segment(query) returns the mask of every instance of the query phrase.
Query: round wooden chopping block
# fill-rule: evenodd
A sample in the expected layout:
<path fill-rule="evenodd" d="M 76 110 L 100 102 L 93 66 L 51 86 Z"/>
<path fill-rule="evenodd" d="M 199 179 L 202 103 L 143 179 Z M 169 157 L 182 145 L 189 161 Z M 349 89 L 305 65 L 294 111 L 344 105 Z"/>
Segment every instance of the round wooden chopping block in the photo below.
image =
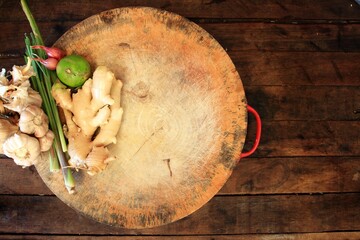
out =
<path fill-rule="evenodd" d="M 75 195 L 69 195 L 65 188 L 61 174 L 49 173 L 49 161 L 44 159 L 35 166 L 47 186 L 65 203 L 85 215 L 103 223 L 128 228 L 146 228 L 170 223 L 189 215 L 205 204 L 217 193 L 227 180 L 238 161 L 245 140 L 247 124 L 246 98 L 240 78 L 230 58 L 216 40 L 200 27 L 178 15 L 157 9 L 142 7 L 135 7 L 110 10 L 88 18 L 65 33 L 54 45 L 70 54 L 77 53 L 88 59 L 93 69 L 100 64 L 110 68 L 124 84 L 121 95 L 124 112 L 121 127 L 117 137 L 118 143 L 109 147 L 116 160 L 110 163 L 104 171 L 94 176 L 90 176 L 84 172 L 75 172 L 76 190 Z"/>

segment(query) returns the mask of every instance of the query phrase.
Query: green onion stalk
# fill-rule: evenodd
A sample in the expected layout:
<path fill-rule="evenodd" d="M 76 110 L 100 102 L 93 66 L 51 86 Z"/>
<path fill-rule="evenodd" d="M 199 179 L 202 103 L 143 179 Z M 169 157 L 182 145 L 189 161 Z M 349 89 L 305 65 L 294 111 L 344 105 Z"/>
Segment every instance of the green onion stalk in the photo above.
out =
<path fill-rule="evenodd" d="M 65 152 L 67 152 L 67 146 L 59 114 L 56 103 L 51 93 L 52 84 L 56 81 L 56 74 L 48 69 L 40 63 L 36 61 L 31 61 L 36 75 L 30 79 L 33 88 L 38 91 L 43 101 L 43 108 L 49 119 L 50 128 L 54 133 L 55 136 L 52 149 L 49 151 L 50 167 L 50 172 L 58 171 L 60 167 L 59 164 L 60 163 L 64 179 L 66 189 L 71 193 L 74 193 L 75 182 L 70 168 L 68 167 Z M 38 57 L 45 58 L 45 53 L 40 50 L 35 50 L 30 46 L 39 45 L 44 45 L 44 43 L 41 34 L 34 18 L 30 10 L 26 0 L 21 0 L 21 6 L 30 24 L 32 31 L 29 37 L 25 35 L 25 42 L 26 48 L 25 52 L 28 58 Z"/>

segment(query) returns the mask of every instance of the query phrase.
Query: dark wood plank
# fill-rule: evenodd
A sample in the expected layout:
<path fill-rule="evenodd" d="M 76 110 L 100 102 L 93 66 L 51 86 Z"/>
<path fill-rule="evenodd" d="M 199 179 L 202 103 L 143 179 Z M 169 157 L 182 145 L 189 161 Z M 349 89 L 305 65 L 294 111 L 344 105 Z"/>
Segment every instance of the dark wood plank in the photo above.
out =
<path fill-rule="evenodd" d="M 291 157 L 302 156 L 360 156 L 359 142 L 355 140 L 358 139 L 360 134 L 358 130 L 360 126 L 360 121 L 273 121 L 269 122 L 263 122 L 263 133 L 259 147 L 253 156 L 256 157 L 272 157 L 287 156 Z M 255 127 L 254 120 L 250 120 L 249 131 L 245 146 L 245 149 L 250 149 L 253 143 L 255 134 Z"/>
<path fill-rule="evenodd" d="M 359 231 L 360 227 L 360 194 L 326 194 L 322 195 L 289 195 L 267 196 L 239 196 L 215 197 L 210 202 L 190 216 L 171 224 L 155 228 L 139 230 L 115 228 L 97 223 L 80 215 L 68 207 L 55 197 L 50 196 L 46 197 L 28 196 L 21 197 L 7 196 L 0 196 L 0 232 L 4 234 L 15 233 L 23 234 L 27 233 L 38 234 L 104 234 L 135 235 L 144 234 L 161 235 L 228 234 L 279 233 L 300 233 L 334 231 Z"/>
<path fill-rule="evenodd" d="M 360 128 L 360 121 L 264 121 L 263 126 L 263 133 L 259 148 L 252 156 L 263 159 L 244 159 L 236 169 L 222 193 L 226 194 L 247 193 L 271 193 L 310 192 L 355 191 L 359 190 L 358 182 L 358 158 L 346 158 L 342 156 L 360 156 L 359 143 L 350 139 L 359 139 L 359 132 L 355 130 Z M 6 169 L 0 176 L 1 194 L 51 194 L 39 177 L 32 169 L 22 169 L 14 164 L 10 159 L 1 160 L 1 169 Z M 255 134 L 255 124 L 251 117 L 245 149 L 249 149 L 253 143 Z M 342 158 L 310 158 L 312 156 L 336 156 Z M 280 157 L 287 157 L 287 159 L 269 159 L 265 157 Z M 299 179 L 307 179 L 305 184 L 295 182 Z M 294 156 L 309 157 L 309 158 L 293 158 Z M 272 174 L 264 176 L 267 172 L 272 170 Z M 269 176 L 276 176 L 270 181 Z M 271 187 L 268 186 L 271 181 Z"/>
<path fill-rule="evenodd" d="M 217 195 L 270 194 L 303 193 L 355 192 L 360 192 L 360 157 L 305 157 L 299 158 L 288 157 L 286 158 L 249 158 L 243 159 L 234 170 L 231 176 L 224 186 Z M 43 182 L 33 167 L 24 169 L 14 164 L 11 159 L 0 159 L 0 168 L 3 170 L 0 176 L 0 194 L 10 194 L 49 195 L 53 195 Z"/>
<path fill-rule="evenodd" d="M 127 240 L 155 240 L 159 239 L 161 240 L 166 239 L 197 240 L 236 240 L 240 239 L 245 240 L 310 240 L 308 239 L 317 240 L 358 240 L 360 237 L 360 232 L 329 232 L 325 233 L 314 233 L 292 234 L 253 234 L 231 235 L 226 235 L 204 236 L 199 235 L 195 236 L 120 236 L 97 236 L 91 235 L 87 236 L 69 235 L 64 236 L 52 235 L 0 235 L 0 239 L 13 240 L 25 239 L 26 240 L 50 239 L 57 240 L 66 240 L 70 239 L 75 240 L 91 240 L 93 239 L 98 240 L 102 239 L 107 240 L 114 240 L 118 239 Z"/>
<path fill-rule="evenodd" d="M 360 97 L 360 85 L 358 86 L 346 87 L 340 86 L 336 87 L 320 86 L 316 87 L 310 86 L 254 86 L 245 87 L 245 90 L 249 104 L 258 110 L 264 120 L 333 120 L 359 120 L 360 115 L 354 114 L 354 110 L 359 109 Z"/>
<path fill-rule="evenodd" d="M 51 194 L 33 168 L 25 169 L 16 166 L 9 160 L 0 160 L 0 189 L 0 198 L 0 239 L 117 239 L 117 234 L 127 239 L 237 239 L 360 239 L 360 217 L 358 213 L 360 206 L 359 181 L 360 177 L 359 158 L 360 154 L 359 141 L 360 114 L 353 114 L 355 109 L 360 109 L 360 69 L 358 65 L 360 44 L 360 7 L 352 0 L 304 1 L 300 3 L 292 0 L 274 1 L 263 0 L 257 1 L 201 0 L 189 1 L 157 0 L 153 1 L 135 0 L 93 2 L 81 0 L 76 3 L 66 0 L 60 4 L 37 0 L 29 0 L 49 46 L 70 27 L 89 16 L 110 8 L 133 5 L 147 5 L 176 12 L 197 22 L 210 33 L 227 49 L 241 76 L 246 90 L 248 102 L 258 110 L 264 119 L 263 134 L 260 147 L 252 158 L 242 159 L 227 183 L 216 197 L 196 213 L 178 222 L 159 228 L 143 230 L 127 230 L 113 228 L 96 223 L 76 213 L 54 196 L 11 196 L 15 194 Z M 23 33 L 31 31 L 17 0 L 0 1 L 0 20 L 3 33 L 0 37 L 0 66 L 9 67 L 20 60 L 23 52 Z M 249 132 L 245 148 L 249 149 L 255 133 L 254 119 L 250 117 Z"/>
<path fill-rule="evenodd" d="M 28 168 L 23 168 L 15 164 L 12 159 L 8 159 L 2 158 L 4 159 L 0 159 L 0 166 L 1 171 L 0 178 L 0 194 L 28 194 L 33 195 L 31 194 L 42 195 L 52 195 L 52 193 L 46 186 L 33 166 Z"/>
<path fill-rule="evenodd" d="M 11 70 L 12 66 L 15 65 L 24 65 L 25 63 L 25 59 L 22 57 L 17 57 L 19 56 L 13 57 L 5 54 L 1 54 L 3 55 L 0 55 L 0 66 L 1 68 L 5 68 L 7 70 Z"/>
<path fill-rule="evenodd" d="M 359 86 L 360 82 L 360 69 L 358 65 L 360 54 L 356 53 L 302 52 L 295 53 L 291 52 L 229 52 L 229 54 L 235 64 L 245 86 L 264 85 L 277 85 L 296 86 L 305 85 L 314 87 L 319 85 L 334 86 Z"/>
<path fill-rule="evenodd" d="M 324 51 L 340 51 L 348 52 L 360 50 L 360 24 L 287 24 L 265 23 L 211 23 L 213 24 L 200 23 L 200 26 L 210 33 L 221 43 L 223 47 L 229 51 L 290 51 L 294 52 L 309 51 L 317 52 Z"/>
<path fill-rule="evenodd" d="M 23 22 L 19 23 L 15 22 L 6 22 L 1 24 L 2 30 L 5 34 L 0 37 L 0 41 L 2 45 L 0 52 L 4 55 L 8 54 L 23 55 L 25 46 L 24 39 L 24 34 L 28 34 L 32 31 L 28 22 Z M 64 23 L 58 22 L 39 22 L 38 26 L 44 40 L 45 45 L 51 45 L 64 33 L 71 27 L 77 24 L 79 22 L 68 22 Z"/>
<path fill-rule="evenodd" d="M 360 114 L 354 114 L 354 111 L 360 107 L 360 82 L 356 83 L 354 79 L 354 86 L 319 86 L 315 87 L 311 85 L 305 86 L 246 86 L 245 90 L 249 104 L 258 110 L 263 120 L 322 120 L 336 121 L 353 120 L 360 120 Z"/>
<path fill-rule="evenodd" d="M 274 194 L 297 193 L 351 192 L 360 192 L 360 157 L 353 158 L 337 157 L 308 157 L 304 158 L 292 157 L 287 158 L 250 158 L 242 159 L 227 182 L 218 194 Z"/>
<path fill-rule="evenodd" d="M 266 85 L 271 86 L 312 86 L 312 88 L 315 86 L 359 86 L 360 82 L 360 70 L 358 63 L 360 57 L 360 53 L 320 52 L 315 53 L 309 52 L 300 52 L 296 53 L 288 52 L 236 52 L 230 51 L 229 54 L 235 65 L 241 77 L 242 81 L 245 86 L 262 86 Z M 24 59 L 20 57 L 12 57 L 12 55 L 0 54 L 0 66 L 9 69 L 15 64 L 20 65 L 24 63 Z"/>
<path fill-rule="evenodd" d="M 36 18 L 40 21 L 51 19 L 59 21 L 71 19 L 83 19 L 89 16 L 105 10 L 119 7 L 134 6 L 148 6 L 165 9 L 185 16 L 189 18 L 232 18 L 255 19 L 278 19 L 290 21 L 305 19 L 358 20 L 360 15 L 360 8 L 354 1 L 348 0 L 321 0 L 317 1 L 307 0 L 299 2 L 290 0 L 274 1 L 261 0 L 253 2 L 245 0 L 233 1 L 227 0 L 223 1 L 205 0 L 188 1 L 162 0 L 144 1 L 146 0 L 122 0 L 124 1 L 109 0 L 98 2 L 91 2 L 84 0 L 74 2 L 69 0 L 63 1 L 61 5 L 51 1 L 31 0 L 29 4 Z M 25 19 L 17 0 L 10 1 L 2 1 L 0 6 L 3 13 L 0 18 L 0 21 L 6 21 L 10 18 L 11 19 L 20 21 Z"/>
<path fill-rule="evenodd" d="M 319 52 L 334 52 L 338 51 L 343 52 L 360 52 L 360 24 L 286 24 L 264 23 L 199 23 L 199 25 L 211 34 L 223 47 L 229 51 L 285 51 L 300 52 L 304 51 Z M 2 46 L 1 53 L 12 53 L 21 54 L 23 50 L 24 33 L 28 33 L 32 30 L 27 22 L 5 22 L 1 24 L 3 35 L 0 39 Z M 51 45 L 66 31 L 79 22 L 76 21 L 68 21 L 64 22 L 40 22 L 39 27 L 47 45 Z"/>
<path fill-rule="evenodd" d="M 355 86 L 317 86 L 315 89 L 313 85 L 303 86 L 276 86 L 246 86 L 245 90 L 249 104 L 256 108 L 264 120 L 329 120 L 333 121 L 354 120 L 359 120 L 359 114 L 354 114 L 354 110 L 359 109 L 360 95 L 360 81 L 358 81 L 360 75 L 356 76 L 352 73 L 350 78 L 353 79 L 352 83 Z M 244 67 L 264 74 L 255 74 L 265 81 L 263 76 L 267 76 L 262 69 L 257 70 L 245 64 L 239 67 Z M 1 60 L 0 63 L 5 63 L 2 66 L 10 68 L 10 66 L 18 61 L 23 61 L 19 58 L 11 61 Z M 282 66 L 286 76 L 293 74 L 294 68 Z M 244 80 L 252 82 L 252 76 L 247 75 L 249 71 L 244 70 L 239 73 L 245 72 Z M 349 64 L 350 68 L 356 68 L 355 73 L 360 71 L 353 62 Z M 273 73 L 269 73 L 269 79 L 274 79 Z M 314 68 L 311 64 L 307 64 L 308 68 Z M 294 81 L 295 74 L 289 82 Z M 283 71 L 277 69 L 277 73 Z M 272 63 L 269 68 L 273 68 Z M 342 56 L 344 60 L 347 57 Z M 340 70 L 337 68 L 340 74 Z M 290 73 L 285 72 L 290 71 Z"/>

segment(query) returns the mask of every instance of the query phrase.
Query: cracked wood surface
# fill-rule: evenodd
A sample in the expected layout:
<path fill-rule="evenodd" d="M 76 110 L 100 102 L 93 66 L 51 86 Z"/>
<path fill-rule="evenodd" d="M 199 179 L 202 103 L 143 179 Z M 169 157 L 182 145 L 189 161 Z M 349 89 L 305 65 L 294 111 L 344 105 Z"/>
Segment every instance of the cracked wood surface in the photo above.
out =
<path fill-rule="evenodd" d="M 148 228 L 171 223 L 187 216 L 201 207 L 219 191 L 230 175 L 239 158 L 245 139 L 247 123 L 245 94 L 240 78 L 231 60 L 222 47 L 207 33 L 196 25 L 180 16 L 151 8 L 132 8 L 114 9 L 89 18 L 68 31 L 54 44 L 68 53 L 85 56 L 92 66 L 106 65 L 123 82 L 122 105 L 124 111 L 123 118 L 116 145 L 109 146 L 109 151 L 118 158 L 108 165 L 106 171 L 90 177 L 81 172 L 73 174 L 77 183 L 75 195 L 69 195 L 63 186 L 62 176 L 49 173 L 47 159 L 35 165 L 41 177 L 53 192 L 68 205 L 97 221 L 126 228 Z"/>

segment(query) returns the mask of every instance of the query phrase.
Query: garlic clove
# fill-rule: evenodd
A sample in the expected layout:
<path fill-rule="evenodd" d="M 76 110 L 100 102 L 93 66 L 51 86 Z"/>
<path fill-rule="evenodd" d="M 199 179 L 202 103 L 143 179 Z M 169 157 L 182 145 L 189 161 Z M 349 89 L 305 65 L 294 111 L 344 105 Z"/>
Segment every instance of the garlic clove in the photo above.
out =
<path fill-rule="evenodd" d="M 10 137 L 4 142 L 3 146 L 3 150 L 6 156 L 13 158 L 14 162 L 18 165 L 25 167 L 35 164 L 40 154 L 40 146 L 39 141 L 35 138 L 25 134 L 21 133 L 16 133 Z"/>
<path fill-rule="evenodd" d="M 28 105 L 28 96 L 29 98 L 28 91 L 29 87 L 27 86 L 17 86 L 13 85 L 3 86 L 0 85 L 0 97 L 6 101 L 6 104 L 4 104 L 4 107 L 8 109 L 19 113 L 21 111 Z"/>
<path fill-rule="evenodd" d="M 28 96 L 27 101 L 28 99 L 28 105 L 34 105 L 40 107 L 41 107 L 42 103 L 42 99 L 39 93 L 31 88 L 29 88 L 28 91 Z"/>
<path fill-rule="evenodd" d="M 31 60 L 32 59 L 28 58 L 27 64 L 23 66 L 16 66 L 14 65 L 12 69 L 13 71 L 10 72 L 12 76 L 14 84 L 16 85 L 20 85 L 23 82 L 29 79 L 30 77 L 35 76 L 35 73 L 33 68 L 31 65 Z"/>
<path fill-rule="evenodd" d="M 15 125 L 8 121 L 9 120 L 4 119 L 0 119 L 0 153 L 3 154 L 3 145 L 6 140 L 15 133 L 19 130 L 18 126 Z"/>
<path fill-rule="evenodd" d="M 0 73 L 0 85 L 2 86 L 6 86 L 10 83 L 9 82 L 5 75 L 6 73 L 6 71 L 3 67 Z"/>
<path fill-rule="evenodd" d="M 20 114 L 19 125 L 21 131 L 28 134 L 33 134 L 38 138 L 40 138 L 44 136 L 48 131 L 48 118 L 44 112 L 41 108 L 34 105 L 30 105 L 24 109 Z"/>
<path fill-rule="evenodd" d="M 39 138 L 38 138 L 40 146 L 40 150 L 41 152 L 45 152 L 49 150 L 51 148 L 54 138 L 54 134 L 50 129 L 43 137 Z"/>

